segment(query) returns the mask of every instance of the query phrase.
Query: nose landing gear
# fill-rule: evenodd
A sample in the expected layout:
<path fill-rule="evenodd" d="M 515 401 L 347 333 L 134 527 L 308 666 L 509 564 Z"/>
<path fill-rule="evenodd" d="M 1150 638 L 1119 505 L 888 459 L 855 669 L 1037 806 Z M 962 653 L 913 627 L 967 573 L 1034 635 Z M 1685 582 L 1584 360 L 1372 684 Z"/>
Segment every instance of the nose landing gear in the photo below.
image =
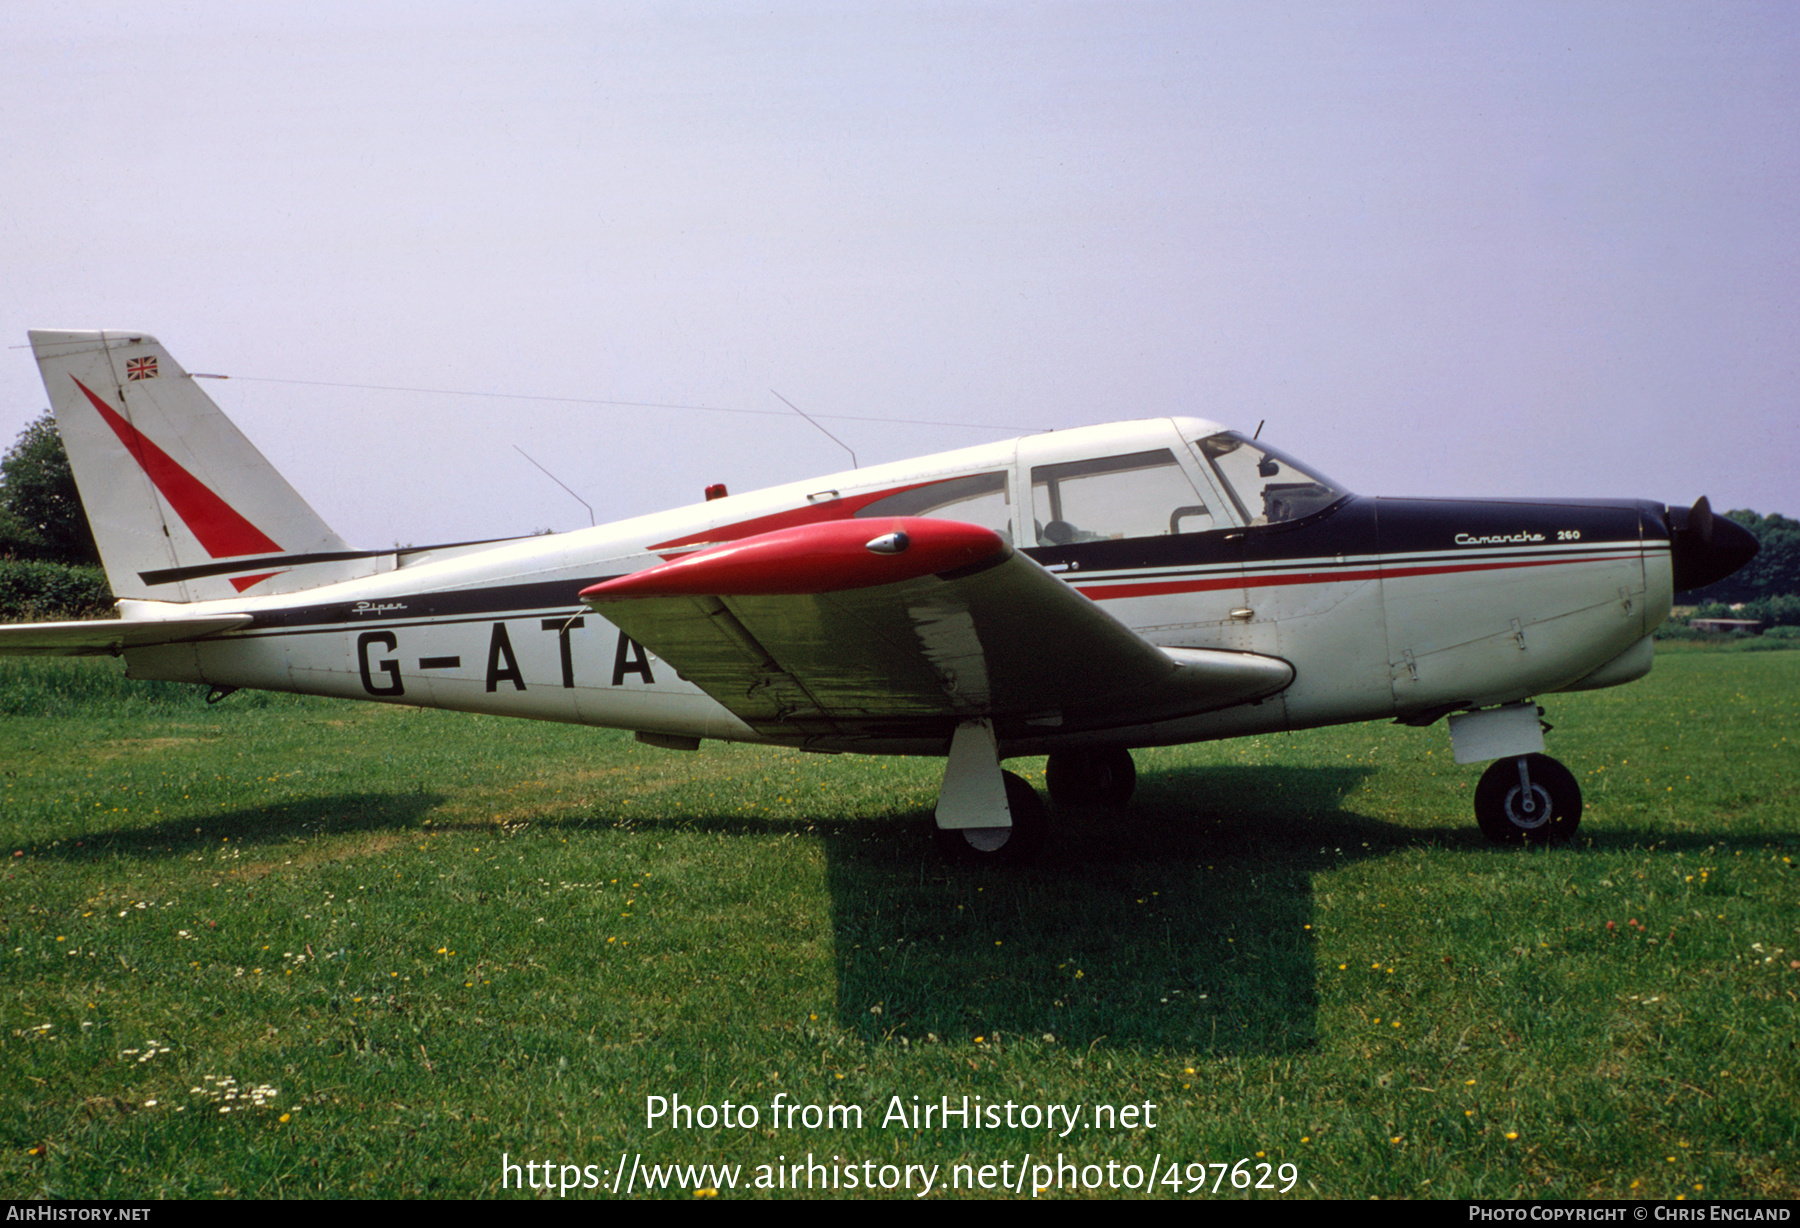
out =
<path fill-rule="evenodd" d="M 1577 830 L 1583 808 L 1579 782 L 1563 764 L 1548 756 L 1536 753 L 1497 760 L 1485 771 L 1476 788 L 1474 802 L 1478 826 L 1489 841 L 1500 844 L 1547 844 L 1567 842 Z"/>

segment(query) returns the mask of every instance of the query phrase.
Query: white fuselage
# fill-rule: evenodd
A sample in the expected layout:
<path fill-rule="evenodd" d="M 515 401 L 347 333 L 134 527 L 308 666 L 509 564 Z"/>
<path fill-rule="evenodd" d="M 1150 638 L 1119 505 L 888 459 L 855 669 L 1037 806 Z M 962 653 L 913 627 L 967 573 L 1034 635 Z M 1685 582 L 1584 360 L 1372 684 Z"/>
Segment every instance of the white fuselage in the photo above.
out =
<path fill-rule="evenodd" d="M 1162 647 L 1233 649 L 1286 659 L 1296 671 L 1287 690 L 1258 702 L 1177 720 L 1008 742 L 1005 755 L 1108 742 L 1139 747 L 1432 712 L 1440 706 L 1501 704 L 1552 690 L 1627 681 L 1649 668 L 1644 639 L 1667 613 L 1670 597 L 1668 541 L 1646 537 L 1627 505 L 1345 499 L 1328 512 L 1289 524 L 1264 523 L 1225 487 L 1225 470 L 1192 445 L 1222 428 L 1191 419 L 1159 419 L 1036 436 L 772 488 L 580 531 L 479 546 L 395 552 L 360 564 L 370 574 L 298 592 L 188 604 L 128 603 L 128 619 L 209 612 L 250 614 L 256 623 L 226 636 L 127 651 L 129 676 L 294 692 L 614 727 L 684 739 L 767 740 L 576 598 L 586 585 L 653 566 L 684 551 L 790 524 L 847 515 L 905 491 L 987 475 L 993 491 L 938 514 L 985 521 L 1146 639 Z M 1115 511 L 1123 530 L 1049 542 L 1045 526 L 1072 514 L 1043 500 L 1106 457 L 1163 455 L 1173 458 L 1169 479 L 1187 484 L 1137 520 Z M 939 742 L 820 744 L 815 749 L 943 753 Z"/>

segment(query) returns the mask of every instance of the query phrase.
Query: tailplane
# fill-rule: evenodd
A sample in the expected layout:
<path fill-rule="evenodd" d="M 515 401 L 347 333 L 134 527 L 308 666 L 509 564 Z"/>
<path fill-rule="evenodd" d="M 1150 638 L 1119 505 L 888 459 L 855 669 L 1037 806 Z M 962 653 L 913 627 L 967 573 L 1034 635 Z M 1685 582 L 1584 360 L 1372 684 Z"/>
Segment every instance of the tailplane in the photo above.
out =
<path fill-rule="evenodd" d="M 365 554 L 351 551 L 152 336 L 120 332 L 32 331 L 29 335 L 111 587 L 116 596 L 179 603 L 293 592 L 365 574 L 371 569 Z"/>

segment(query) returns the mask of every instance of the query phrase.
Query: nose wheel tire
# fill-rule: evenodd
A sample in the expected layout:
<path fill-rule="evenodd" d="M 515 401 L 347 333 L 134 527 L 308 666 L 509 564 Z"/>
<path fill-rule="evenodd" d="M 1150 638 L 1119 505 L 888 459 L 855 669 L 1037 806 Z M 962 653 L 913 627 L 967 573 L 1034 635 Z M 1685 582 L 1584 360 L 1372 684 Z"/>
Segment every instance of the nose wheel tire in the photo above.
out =
<path fill-rule="evenodd" d="M 1133 794 L 1136 781 L 1135 765 L 1128 750 L 1116 746 L 1101 749 L 1060 751 L 1049 754 L 1046 767 L 1046 784 L 1052 800 L 1059 807 L 1086 805 L 1123 806 Z"/>
<path fill-rule="evenodd" d="M 1580 822 L 1582 799 L 1579 785 L 1572 773 L 1557 760 L 1541 754 L 1497 760 L 1485 771 L 1476 788 L 1474 802 L 1478 826 L 1489 841 L 1499 844 L 1548 844 L 1565 842 L 1573 836 Z"/>
<path fill-rule="evenodd" d="M 990 865 L 1018 865 L 1034 860 L 1046 843 L 1049 827 L 1046 809 L 1037 792 L 1021 777 L 1009 771 L 1003 773 L 1007 803 L 1012 825 L 1008 827 L 982 828 L 937 829 L 936 836 L 940 851 L 949 858 L 969 864 Z"/>

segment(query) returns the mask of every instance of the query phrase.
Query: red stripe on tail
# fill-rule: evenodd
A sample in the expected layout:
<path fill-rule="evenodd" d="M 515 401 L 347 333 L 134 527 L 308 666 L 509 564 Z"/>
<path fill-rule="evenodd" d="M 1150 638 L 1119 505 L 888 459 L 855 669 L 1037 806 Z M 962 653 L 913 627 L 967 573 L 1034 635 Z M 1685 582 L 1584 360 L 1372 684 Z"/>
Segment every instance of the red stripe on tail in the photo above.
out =
<path fill-rule="evenodd" d="M 213 558 L 282 552 L 282 548 L 111 408 L 77 378 L 75 382 L 205 550 Z M 267 576 L 246 578 L 243 588 Z"/>

